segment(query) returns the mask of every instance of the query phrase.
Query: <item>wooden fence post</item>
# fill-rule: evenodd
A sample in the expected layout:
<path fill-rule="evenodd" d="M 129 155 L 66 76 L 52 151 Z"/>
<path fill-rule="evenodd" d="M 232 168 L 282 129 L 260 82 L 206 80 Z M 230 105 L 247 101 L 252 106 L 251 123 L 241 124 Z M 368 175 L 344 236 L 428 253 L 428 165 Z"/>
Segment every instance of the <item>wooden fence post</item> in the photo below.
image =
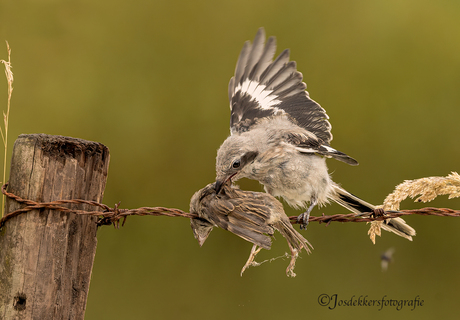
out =
<path fill-rule="evenodd" d="M 83 319 L 85 311 L 97 241 L 96 236 L 96 217 L 84 216 L 47 209 L 40 209 L 21 214 L 7 221 L 0 231 L 0 319 Z M 15 143 L 12 156 L 9 185 L 7 190 L 22 198 L 40 202 L 68 199 L 81 199 L 101 202 L 107 178 L 109 159 L 109 149 L 102 144 L 73 138 L 40 134 L 19 135 Z M 9 213 L 22 207 L 12 199 L 7 199 L 5 213 Z M 70 205 L 75 209 L 93 211 L 98 209 L 87 205 Z"/>

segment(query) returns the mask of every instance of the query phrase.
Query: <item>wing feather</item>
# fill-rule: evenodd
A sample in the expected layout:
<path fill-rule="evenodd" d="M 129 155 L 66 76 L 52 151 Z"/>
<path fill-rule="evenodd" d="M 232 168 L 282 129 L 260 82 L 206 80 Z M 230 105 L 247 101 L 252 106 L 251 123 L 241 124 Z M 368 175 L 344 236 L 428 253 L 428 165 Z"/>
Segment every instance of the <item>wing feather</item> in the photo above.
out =
<path fill-rule="evenodd" d="M 260 119 L 282 114 L 286 114 L 291 122 L 313 133 L 327 145 L 332 140 L 331 127 L 326 112 L 319 104 L 310 98 L 304 82 L 302 73 L 298 72 L 295 61 L 289 61 L 289 49 L 284 50 L 273 62 L 276 46 L 276 38 L 270 37 L 264 45 L 265 35 L 264 29 L 260 28 L 257 33 L 252 44 L 248 41 L 245 42 L 238 59 L 234 77 L 230 79 L 228 92 L 230 101 L 231 115 L 230 127 L 232 133 L 246 131 Z"/>

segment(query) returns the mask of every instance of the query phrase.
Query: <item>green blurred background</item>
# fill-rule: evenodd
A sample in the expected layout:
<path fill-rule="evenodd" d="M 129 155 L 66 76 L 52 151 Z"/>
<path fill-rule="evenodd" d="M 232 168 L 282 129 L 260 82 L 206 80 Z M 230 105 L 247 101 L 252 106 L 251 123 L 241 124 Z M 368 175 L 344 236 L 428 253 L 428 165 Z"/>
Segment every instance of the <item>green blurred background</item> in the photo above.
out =
<path fill-rule="evenodd" d="M 268 35 L 278 36 L 278 53 L 287 47 L 303 75 L 311 96 L 327 110 L 333 126 L 334 147 L 358 159 L 361 166 L 352 167 L 333 160 L 327 161 L 334 180 L 369 202 L 378 204 L 403 180 L 459 172 L 460 62 L 460 2 L 455 0 L 425 1 L 418 0 L 358 1 L 216 1 L 206 0 L 184 1 L 24 1 L 0 0 L 0 58 L 7 59 L 5 40 L 10 42 L 15 79 L 10 122 L 10 146 L 20 133 L 44 133 L 70 136 L 101 142 L 110 148 L 111 161 L 104 203 L 111 205 L 122 200 L 122 207 L 163 206 L 188 210 L 189 200 L 194 192 L 213 181 L 216 150 L 229 133 L 227 86 L 244 40 L 253 39 L 258 28 L 264 26 Z M 247 270 L 242 278 L 239 274 L 252 245 L 223 230 L 215 230 L 202 248 L 195 242 L 187 219 L 162 217 L 132 217 L 121 230 L 103 226 L 98 232 L 98 246 L 85 319 L 235 319 L 316 318 L 339 317 L 343 319 L 402 317 L 409 319 L 451 318 L 460 312 L 459 295 L 460 219 L 412 216 L 406 219 L 418 232 L 413 243 L 385 232 L 374 246 L 367 236 L 368 227 L 364 224 L 311 224 L 304 233 L 315 248 L 313 255 L 302 254 L 296 265 L 297 278 L 286 278 L 287 259 L 278 259 Z M 318 297 L 324 293 L 344 299 L 368 295 L 368 299 L 413 299 L 418 295 L 424 302 L 423 307 L 412 308 L 340 307 L 330 310 L 318 304 Z M 277 236 L 272 249 L 261 253 L 258 261 L 280 256 L 289 249 L 282 236 Z M 395 248 L 394 261 L 385 273 L 380 270 L 380 254 L 391 247 Z M 429 205 L 459 209 L 460 200 L 441 197 Z M 345 213 L 338 205 L 331 205 L 314 211 L 314 215 Z M 0 82 L 0 106 L 6 107 L 6 79 L 2 76 Z M 246 189 L 263 190 L 257 182 L 241 181 L 240 186 Z M 406 209 L 423 207 L 408 200 L 401 206 Z M 288 216 L 301 213 L 287 208 Z"/>

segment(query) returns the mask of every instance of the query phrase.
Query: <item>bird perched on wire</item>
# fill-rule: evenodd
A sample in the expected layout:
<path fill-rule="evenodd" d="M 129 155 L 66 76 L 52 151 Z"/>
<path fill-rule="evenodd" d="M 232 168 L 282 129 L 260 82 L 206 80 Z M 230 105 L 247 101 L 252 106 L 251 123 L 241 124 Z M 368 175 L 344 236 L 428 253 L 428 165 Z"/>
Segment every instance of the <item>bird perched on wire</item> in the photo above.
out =
<path fill-rule="evenodd" d="M 274 234 L 274 229 L 278 230 L 287 241 L 291 252 L 291 261 L 286 271 L 288 275 L 294 276 L 293 270 L 297 256 L 303 248 L 310 254 L 312 245 L 298 232 L 294 229 L 280 202 L 271 195 L 264 193 L 240 190 L 228 181 L 221 188 L 220 193 L 216 194 L 214 183 L 198 191 L 192 196 L 190 204 L 190 212 L 198 215 L 200 217 L 191 219 L 191 226 L 195 237 L 201 246 L 208 237 L 214 226 L 227 230 L 254 244 L 249 259 L 243 268 L 242 273 L 253 261 L 255 256 L 262 248 L 271 249 L 271 238 Z"/>
<path fill-rule="evenodd" d="M 317 205 L 323 205 L 332 200 L 355 213 L 373 212 L 375 207 L 348 192 L 331 180 L 324 158 L 333 158 L 351 165 L 358 165 L 357 161 L 344 153 L 329 146 L 332 139 L 331 128 L 326 111 L 309 96 L 301 73 L 297 71 L 295 61 L 289 61 L 289 49 L 285 50 L 273 61 L 277 43 L 274 37 L 270 37 L 265 45 L 265 31 L 260 27 L 252 44 L 248 40 L 244 45 L 238 59 L 234 75 L 230 81 L 228 89 L 231 113 L 230 125 L 231 133 L 218 150 L 216 162 L 216 192 L 228 180 L 234 181 L 244 177 L 259 181 L 270 195 L 283 197 L 290 206 L 308 208 L 298 218 L 302 228 L 306 227 L 311 210 Z M 409 226 L 400 218 L 386 220 L 382 228 L 409 239 L 415 234 L 415 230 Z"/>

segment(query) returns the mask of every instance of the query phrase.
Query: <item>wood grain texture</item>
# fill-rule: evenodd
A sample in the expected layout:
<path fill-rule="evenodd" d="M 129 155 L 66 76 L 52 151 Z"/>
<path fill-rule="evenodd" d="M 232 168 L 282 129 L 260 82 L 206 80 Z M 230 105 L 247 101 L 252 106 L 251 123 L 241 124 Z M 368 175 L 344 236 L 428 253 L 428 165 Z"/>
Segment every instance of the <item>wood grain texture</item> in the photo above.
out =
<path fill-rule="evenodd" d="M 34 210 L 10 219 L 0 231 L 0 319 L 84 319 L 84 314 L 97 242 L 96 233 L 96 217 L 82 216 L 50 210 Z M 14 145 L 8 191 L 26 199 L 43 202 L 65 199 L 82 199 L 102 202 L 107 177 L 109 161 L 109 149 L 102 144 L 68 137 L 34 134 L 19 136 Z M 21 206 L 13 200 L 7 199 L 5 212 L 10 213 Z M 73 208 L 83 210 L 96 210 L 88 205 L 72 205 Z"/>

